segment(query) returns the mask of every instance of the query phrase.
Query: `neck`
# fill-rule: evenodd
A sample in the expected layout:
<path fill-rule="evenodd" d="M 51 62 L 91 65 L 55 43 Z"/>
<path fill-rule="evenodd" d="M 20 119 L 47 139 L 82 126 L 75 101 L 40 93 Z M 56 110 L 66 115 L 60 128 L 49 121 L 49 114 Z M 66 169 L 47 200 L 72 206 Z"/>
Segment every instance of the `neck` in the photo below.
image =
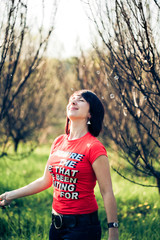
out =
<path fill-rule="evenodd" d="M 87 128 L 86 122 L 84 122 L 74 121 L 75 122 L 72 121 L 71 120 L 70 131 L 69 139 L 72 140 L 80 138 L 85 135 L 88 131 L 88 126 Z"/>

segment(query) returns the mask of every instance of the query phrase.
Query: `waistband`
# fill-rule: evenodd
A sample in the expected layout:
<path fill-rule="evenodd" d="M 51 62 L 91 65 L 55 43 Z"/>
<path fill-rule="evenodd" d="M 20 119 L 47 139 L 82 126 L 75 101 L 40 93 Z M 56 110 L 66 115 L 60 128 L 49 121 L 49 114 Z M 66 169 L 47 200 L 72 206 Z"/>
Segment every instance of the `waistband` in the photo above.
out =
<path fill-rule="evenodd" d="M 73 214 L 68 215 L 64 215 L 56 213 L 57 214 L 52 213 L 52 221 L 56 229 L 60 229 L 62 228 L 69 227 L 71 228 L 77 226 L 82 226 L 94 224 L 98 224 L 99 223 L 98 216 L 98 211 L 96 211 L 94 212 L 89 214 L 85 214 L 71 215 Z"/>

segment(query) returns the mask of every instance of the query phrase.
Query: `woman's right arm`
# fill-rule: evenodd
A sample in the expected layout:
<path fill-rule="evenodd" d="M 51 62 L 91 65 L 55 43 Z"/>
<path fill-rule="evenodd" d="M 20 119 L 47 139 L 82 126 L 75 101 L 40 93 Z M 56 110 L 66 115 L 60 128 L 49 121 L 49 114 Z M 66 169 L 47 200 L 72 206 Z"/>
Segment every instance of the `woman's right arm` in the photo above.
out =
<path fill-rule="evenodd" d="M 0 206 L 2 207 L 10 204 L 12 200 L 23 197 L 35 194 L 40 192 L 50 187 L 51 187 L 52 183 L 52 178 L 47 168 L 47 165 L 46 165 L 44 173 L 42 177 L 23 187 L 12 191 L 7 192 L 1 195 L 0 196 Z"/>

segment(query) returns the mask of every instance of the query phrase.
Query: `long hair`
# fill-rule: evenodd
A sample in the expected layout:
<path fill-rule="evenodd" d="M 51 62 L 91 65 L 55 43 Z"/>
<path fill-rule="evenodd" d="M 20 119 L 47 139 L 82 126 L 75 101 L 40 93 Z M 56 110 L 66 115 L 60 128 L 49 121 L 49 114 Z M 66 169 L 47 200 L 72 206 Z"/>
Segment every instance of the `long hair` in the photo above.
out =
<path fill-rule="evenodd" d="M 97 137 L 101 131 L 102 130 L 102 126 L 104 117 L 104 108 L 102 103 L 99 98 L 98 98 L 96 94 L 89 90 L 78 90 L 80 91 L 76 91 L 71 97 L 74 95 L 80 94 L 89 104 L 90 108 L 89 110 L 90 112 L 91 118 L 89 119 L 91 124 L 88 125 L 88 130 L 93 136 Z M 68 117 L 67 117 L 66 121 L 65 132 L 67 134 L 71 133 L 70 132 L 70 121 Z"/>

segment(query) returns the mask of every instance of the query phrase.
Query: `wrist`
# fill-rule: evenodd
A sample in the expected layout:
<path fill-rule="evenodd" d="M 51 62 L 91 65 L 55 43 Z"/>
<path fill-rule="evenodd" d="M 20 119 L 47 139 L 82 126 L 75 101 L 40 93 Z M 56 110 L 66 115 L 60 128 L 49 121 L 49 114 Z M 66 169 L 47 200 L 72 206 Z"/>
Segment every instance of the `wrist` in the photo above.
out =
<path fill-rule="evenodd" d="M 13 191 L 9 191 L 11 192 L 6 192 L 6 201 L 10 201 L 9 202 L 15 199 L 14 196 Z"/>
<path fill-rule="evenodd" d="M 108 224 L 108 228 L 118 228 L 118 222 L 111 222 L 109 223 Z"/>

